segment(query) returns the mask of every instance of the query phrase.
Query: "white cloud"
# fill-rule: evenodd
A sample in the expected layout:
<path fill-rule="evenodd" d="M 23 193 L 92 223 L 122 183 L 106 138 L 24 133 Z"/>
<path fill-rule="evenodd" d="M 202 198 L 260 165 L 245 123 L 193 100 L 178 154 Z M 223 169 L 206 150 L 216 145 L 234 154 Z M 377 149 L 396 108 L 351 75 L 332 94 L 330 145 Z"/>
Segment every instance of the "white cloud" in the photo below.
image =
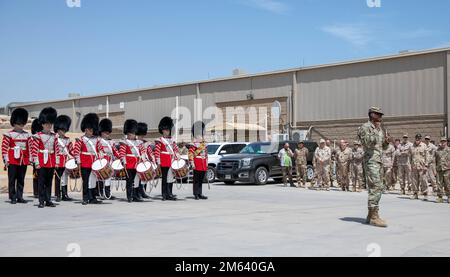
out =
<path fill-rule="evenodd" d="M 288 5 L 280 1 L 276 0 L 245 0 L 244 3 L 249 6 L 267 11 L 273 13 L 279 14 L 283 14 L 287 12 L 290 9 Z"/>
<path fill-rule="evenodd" d="M 360 47 L 365 46 L 372 41 L 372 37 L 368 27 L 358 24 L 334 24 L 336 25 L 326 26 L 322 28 L 322 32 L 323 31 L 348 42 L 356 46 Z"/>

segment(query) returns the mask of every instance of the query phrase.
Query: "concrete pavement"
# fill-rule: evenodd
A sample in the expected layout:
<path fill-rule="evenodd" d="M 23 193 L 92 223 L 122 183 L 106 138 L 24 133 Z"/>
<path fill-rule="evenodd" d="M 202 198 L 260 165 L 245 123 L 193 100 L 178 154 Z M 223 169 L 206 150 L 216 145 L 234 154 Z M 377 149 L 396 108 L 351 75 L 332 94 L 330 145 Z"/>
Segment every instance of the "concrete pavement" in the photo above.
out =
<path fill-rule="evenodd" d="M 0 198 L 0 256 L 67 256 L 71 255 L 92 256 L 358 256 L 365 257 L 370 255 L 393 256 L 450 256 L 450 204 L 438 204 L 433 202 L 413 201 L 396 194 L 383 195 L 381 214 L 388 222 L 390 228 L 382 229 L 363 224 L 367 213 L 367 193 L 352 193 L 336 191 L 327 192 L 283 187 L 279 185 L 255 186 L 240 185 L 230 186 L 215 183 L 210 190 L 204 189 L 210 199 L 206 201 L 197 201 L 191 198 L 191 185 L 180 191 L 175 191 L 182 200 L 175 202 L 163 202 L 157 199 L 144 203 L 129 204 L 122 200 L 107 201 L 102 205 L 81 206 L 80 202 L 60 203 L 57 208 L 38 209 L 36 199 L 33 203 L 12 205 L 7 202 L 7 195 L 2 194 Z M 123 192 L 115 192 L 116 196 L 124 197 Z M 152 196 L 158 197 L 159 192 L 152 192 Z M 79 199 L 80 195 L 70 194 Z"/>

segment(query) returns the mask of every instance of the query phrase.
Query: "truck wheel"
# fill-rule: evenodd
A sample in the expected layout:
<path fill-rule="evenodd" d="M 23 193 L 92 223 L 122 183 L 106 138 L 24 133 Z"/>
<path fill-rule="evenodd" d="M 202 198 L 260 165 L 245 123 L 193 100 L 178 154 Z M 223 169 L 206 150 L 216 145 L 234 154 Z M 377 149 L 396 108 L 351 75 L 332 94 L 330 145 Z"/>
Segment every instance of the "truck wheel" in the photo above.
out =
<path fill-rule="evenodd" d="M 213 167 L 208 167 L 208 169 L 205 175 L 205 181 L 209 181 L 209 183 L 213 183 L 214 182 L 216 178 L 215 171 Z"/>
<path fill-rule="evenodd" d="M 307 167 L 307 181 L 309 182 L 313 181 L 315 175 L 314 168 L 313 166 L 309 165 Z"/>
<path fill-rule="evenodd" d="M 234 185 L 235 183 L 235 181 L 225 181 L 224 183 L 227 185 Z"/>
<path fill-rule="evenodd" d="M 263 167 L 259 167 L 255 172 L 255 183 L 258 185 L 263 185 L 267 184 L 268 178 L 269 180 L 269 175 L 267 169 Z"/>

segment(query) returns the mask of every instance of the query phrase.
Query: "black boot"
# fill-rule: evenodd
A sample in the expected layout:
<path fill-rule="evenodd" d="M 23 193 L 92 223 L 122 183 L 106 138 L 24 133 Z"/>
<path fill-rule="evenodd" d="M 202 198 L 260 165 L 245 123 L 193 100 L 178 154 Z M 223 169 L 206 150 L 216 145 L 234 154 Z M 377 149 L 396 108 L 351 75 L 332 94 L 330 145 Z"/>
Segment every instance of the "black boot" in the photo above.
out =
<path fill-rule="evenodd" d="M 148 199 L 151 197 L 149 196 L 145 193 L 144 185 L 142 184 L 140 184 L 139 187 L 140 196 L 144 199 Z"/>
<path fill-rule="evenodd" d="M 133 188 L 133 202 L 143 202 L 143 200 L 140 195 L 139 190 L 139 188 Z"/>
<path fill-rule="evenodd" d="M 68 195 L 68 191 L 67 186 L 63 186 L 62 189 L 62 201 L 73 201 L 73 199 L 71 199 Z"/>
<path fill-rule="evenodd" d="M 111 193 L 111 186 L 106 186 L 105 189 L 105 197 L 110 200 L 116 200 L 116 197 L 112 196 Z"/>
<path fill-rule="evenodd" d="M 102 204 L 102 201 L 100 201 L 96 198 L 96 194 L 97 190 L 95 189 L 90 189 L 90 193 L 92 197 L 90 201 L 89 199 L 89 203 L 92 204 Z"/>
<path fill-rule="evenodd" d="M 177 200 L 177 195 L 174 195 L 173 192 L 173 183 L 169 183 L 168 186 L 169 194 L 169 198 L 172 198 L 170 199 L 168 200 Z"/>

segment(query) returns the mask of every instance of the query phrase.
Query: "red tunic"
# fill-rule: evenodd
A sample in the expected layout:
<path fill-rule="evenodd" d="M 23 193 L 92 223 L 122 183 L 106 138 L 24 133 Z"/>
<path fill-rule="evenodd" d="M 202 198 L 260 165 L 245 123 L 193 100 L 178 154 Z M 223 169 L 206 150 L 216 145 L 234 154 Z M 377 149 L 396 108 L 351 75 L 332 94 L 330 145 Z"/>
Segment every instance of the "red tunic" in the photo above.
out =
<path fill-rule="evenodd" d="M 34 162 L 42 168 L 56 168 L 56 153 L 59 152 L 59 147 L 56 140 L 56 134 L 52 132 L 48 133 L 42 132 L 38 132 L 35 136 L 33 143 L 33 151 L 32 151 Z"/>
<path fill-rule="evenodd" d="M 67 137 L 62 138 L 57 135 L 57 139 L 56 141 L 58 145 L 59 150 L 56 154 L 56 167 L 59 168 L 65 168 L 65 163 L 69 160 L 69 156 L 73 156 L 73 145 L 69 138 Z"/>
<path fill-rule="evenodd" d="M 104 155 L 103 147 L 98 137 L 93 137 L 89 138 L 85 136 L 83 136 L 76 141 L 73 153 L 78 163 L 83 168 L 92 168 L 92 165 L 99 157 Z M 91 143 L 90 145 L 89 140 Z"/>
<path fill-rule="evenodd" d="M 206 146 L 206 144 L 204 145 L 204 149 L 202 150 L 198 148 L 201 146 L 201 143 L 194 143 L 189 149 L 189 161 L 194 164 L 195 168 L 195 172 L 196 171 L 206 172 L 208 169 L 208 154 Z"/>
<path fill-rule="evenodd" d="M 170 168 L 173 160 L 175 159 L 174 154 L 178 153 L 179 151 L 178 147 L 175 141 L 170 137 L 162 137 L 155 141 L 155 148 L 154 155 L 157 163 L 162 167 Z M 169 150 L 166 144 L 168 144 L 171 146 L 173 153 Z M 163 141 L 165 140 L 166 142 Z"/>
<path fill-rule="evenodd" d="M 136 140 L 125 140 L 121 145 L 119 151 L 119 156 L 126 168 L 127 169 L 136 169 L 138 164 L 141 160 L 141 156 L 144 151 L 143 150 L 142 143 Z"/>
<path fill-rule="evenodd" d="M 13 130 L 4 134 L 2 144 L 2 156 L 5 163 L 7 162 L 13 165 L 30 165 L 30 159 L 32 151 L 32 147 L 33 141 L 30 134 L 24 131 L 22 132 L 17 132 Z M 17 151 L 18 157 L 16 159 L 15 151 Z"/>

